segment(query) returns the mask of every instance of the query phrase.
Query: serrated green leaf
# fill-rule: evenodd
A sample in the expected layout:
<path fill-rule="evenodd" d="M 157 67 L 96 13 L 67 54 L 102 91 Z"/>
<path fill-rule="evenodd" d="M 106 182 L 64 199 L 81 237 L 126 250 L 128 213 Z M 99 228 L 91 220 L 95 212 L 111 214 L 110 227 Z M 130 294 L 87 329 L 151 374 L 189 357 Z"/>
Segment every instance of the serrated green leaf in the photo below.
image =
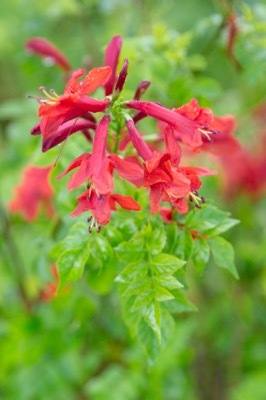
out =
<path fill-rule="evenodd" d="M 89 256 L 89 253 L 86 248 L 83 252 L 79 250 L 74 251 L 71 249 L 63 253 L 62 253 L 57 261 L 57 265 L 59 272 L 60 277 L 59 288 L 60 291 L 67 283 L 74 281 L 78 279 L 82 276 L 85 264 Z"/>
<path fill-rule="evenodd" d="M 151 285 L 151 279 L 149 279 L 145 278 L 147 279 L 142 279 L 135 281 L 131 284 L 127 286 L 122 295 L 123 296 L 136 296 L 148 291 L 150 289 Z"/>
<path fill-rule="evenodd" d="M 136 311 L 141 308 L 147 307 L 153 301 L 154 297 L 153 291 L 151 290 L 149 290 L 142 293 L 138 296 L 137 297 L 133 304 L 132 308 L 131 309 L 132 312 Z"/>
<path fill-rule="evenodd" d="M 129 242 L 124 242 L 120 243 L 120 245 L 115 248 L 116 253 L 119 259 L 125 263 L 130 263 L 142 260 L 144 256 L 144 252 L 141 243 L 131 241 Z"/>
<path fill-rule="evenodd" d="M 90 240 L 90 237 L 88 233 L 87 224 L 80 222 L 78 222 L 73 225 L 70 229 L 68 236 L 67 236 L 60 242 L 56 244 L 53 248 L 50 253 L 50 257 L 54 258 L 58 258 L 62 253 L 70 249 L 82 249 L 86 243 Z"/>
<path fill-rule="evenodd" d="M 203 239 L 203 238 L 198 237 L 194 240 L 194 244 L 192 256 L 192 262 L 200 276 L 203 272 L 206 265 L 209 260 L 210 254 L 210 248 L 207 239 Z"/>
<path fill-rule="evenodd" d="M 118 246 L 123 240 L 123 236 L 121 232 L 113 226 L 109 227 L 108 225 L 108 229 L 106 231 L 106 237 L 108 241 L 112 246 L 113 247 Z"/>
<path fill-rule="evenodd" d="M 148 356 L 148 360 L 150 365 L 154 363 L 160 353 L 161 349 L 163 349 L 172 337 L 174 332 L 175 323 L 172 317 L 167 310 L 160 308 L 161 332 L 161 340 L 160 343 L 154 331 L 150 326 L 145 319 L 141 320 L 138 326 L 138 336 L 145 349 Z"/>
<path fill-rule="evenodd" d="M 173 299 L 174 297 L 168 290 L 160 286 L 156 286 L 156 288 L 154 288 L 154 296 L 158 302 L 164 302 Z"/>
<path fill-rule="evenodd" d="M 142 319 L 139 324 L 138 331 L 138 336 L 146 351 L 148 358 L 149 364 L 152 365 L 158 356 L 159 353 L 161 348 L 160 344 L 155 333 L 148 323 L 143 319 Z"/>
<path fill-rule="evenodd" d="M 173 292 L 174 298 L 174 299 L 169 301 L 164 304 L 164 307 L 172 313 L 191 312 L 195 312 L 197 309 L 195 305 L 188 299 L 185 292 L 181 290 L 177 290 Z"/>
<path fill-rule="evenodd" d="M 220 237 L 216 237 L 208 239 L 208 241 L 210 245 L 213 257 L 216 264 L 218 266 L 227 270 L 237 279 L 239 279 L 238 271 L 237 270 L 234 263 L 234 251 L 233 246 L 229 242 L 224 239 Z"/>
<path fill-rule="evenodd" d="M 93 237 L 93 239 L 91 243 L 91 248 L 90 248 L 92 256 L 96 258 L 101 262 L 102 266 L 106 265 L 107 263 L 111 261 L 114 255 L 114 253 L 113 249 L 106 238 L 98 234 Z"/>
<path fill-rule="evenodd" d="M 143 315 L 146 321 L 151 328 L 154 332 L 159 343 L 161 342 L 161 312 L 159 303 L 155 301 L 145 307 L 143 311 Z"/>
<path fill-rule="evenodd" d="M 201 210 L 196 209 L 189 213 L 186 218 L 185 225 L 192 230 L 196 230 L 202 234 L 212 229 L 217 227 L 231 215 L 227 212 L 222 211 L 215 207 L 207 205 L 203 205 Z"/>
<path fill-rule="evenodd" d="M 160 254 L 164 247 L 165 247 L 166 241 L 166 237 L 165 230 L 161 227 L 155 230 L 154 230 L 149 234 L 148 239 L 146 242 L 146 245 L 148 250 L 151 255 L 155 255 Z"/>
<path fill-rule="evenodd" d="M 165 253 L 173 254 L 175 248 L 178 231 L 177 224 L 167 224 L 165 228 L 167 239 L 165 247 Z"/>
<path fill-rule="evenodd" d="M 188 260 L 191 254 L 193 247 L 193 239 L 190 232 L 186 229 L 182 229 L 178 231 L 177 236 L 175 242 L 175 246 L 173 250 L 173 254 L 183 260 Z"/>
<path fill-rule="evenodd" d="M 136 262 L 138 263 L 133 263 L 126 266 L 116 278 L 115 280 L 116 282 L 125 283 L 129 283 L 137 279 L 143 278 L 147 275 L 148 271 L 148 264 L 144 262 L 140 263 Z"/>
<path fill-rule="evenodd" d="M 186 262 L 174 256 L 167 254 L 159 254 L 152 259 L 152 266 L 153 272 L 157 275 L 171 275 L 176 271 L 184 266 Z"/>
<path fill-rule="evenodd" d="M 225 220 L 221 222 L 218 226 L 208 231 L 207 229 L 204 233 L 204 234 L 210 236 L 217 236 L 224 232 L 228 231 L 230 229 L 234 226 L 238 224 L 241 221 L 234 219 L 230 218 L 226 218 Z"/>
<path fill-rule="evenodd" d="M 123 317 L 132 334 L 137 336 L 137 332 L 139 324 L 142 318 L 142 313 L 138 310 L 134 312 L 132 312 L 132 307 L 134 303 L 135 299 L 134 297 L 121 297 L 121 301 Z"/>
<path fill-rule="evenodd" d="M 159 284 L 159 285 L 167 289 L 171 290 L 175 289 L 179 289 L 183 287 L 183 285 L 173 276 L 172 275 L 168 276 L 164 276 L 160 275 L 153 279 Z"/>

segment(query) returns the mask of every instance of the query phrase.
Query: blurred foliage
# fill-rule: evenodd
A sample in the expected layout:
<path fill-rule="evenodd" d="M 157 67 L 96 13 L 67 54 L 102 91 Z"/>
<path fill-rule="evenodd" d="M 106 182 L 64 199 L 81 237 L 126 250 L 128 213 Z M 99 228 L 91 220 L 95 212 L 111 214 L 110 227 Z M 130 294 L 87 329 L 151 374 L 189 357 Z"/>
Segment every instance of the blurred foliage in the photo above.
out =
<path fill-rule="evenodd" d="M 232 114 L 237 118 L 237 137 L 250 148 L 256 148 L 258 135 L 265 130 L 265 116 L 259 123 L 253 117 L 253 110 L 265 101 L 266 29 L 266 5 L 260 1 L 189 0 L 185 2 L 149 0 L 60 0 L 56 1 L 4 0 L 1 4 L 0 27 L 0 122 L 1 196 L 0 249 L 1 253 L 0 308 L 0 400 L 58 400 L 62 399 L 125 400 L 151 399 L 156 400 L 238 400 L 265 400 L 266 359 L 265 336 L 266 242 L 265 197 L 254 200 L 248 191 L 225 201 L 219 176 L 204 184 L 205 196 L 213 200 L 213 204 L 231 212 L 233 218 L 242 221 L 223 238 L 233 244 L 236 252 L 236 263 L 240 279 L 236 282 L 223 268 L 230 268 L 230 249 L 219 260 L 210 258 L 202 277 L 202 260 L 209 259 L 210 249 L 198 255 L 196 240 L 190 252 L 189 238 L 166 227 L 166 236 L 177 237 L 176 256 L 184 259 L 182 251 L 188 251 L 187 258 L 191 257 L 185 272 L 189 288 L 189 299 L 197 305 L 197 313 L 193 304 L 184 300 L 183 305 L 173 311 L 174 318 L 165 310 L 161 317 L 172 332 L 169 339 L 153 365 L 147 363 L 145 352 L 138 342 L 152 341 L 149 329 L 142 323 L 137 341 L 121 320 L 121 314 L 126 314 L 128 327 L 134 330 L 134 321 L 127 308 L 121 310 L 119 299 L 123 294 L 123 283 L 114 280 L 121 272 L 118 258 L 133 257 L 129 246 L 121 243 L 121 231 L 130 238 L 136 234 L 136 222 L 125 213 L 116 214 L 102 236 L 91 235 L 90 259 L 83 259 L 80 253 L 84 243 L 75 237 L 75 225 L 68 215 L 74 209 L 76 193 L 65 191 L 65 180 L 52 182 L 58 194 L 54 200 L 58 216 L 50 220 L 43 215 L 33 224 L 25 223 L 21 217 L 7 214 L 6 206 L 21 178 L 21 169 L 28 164 L 48 165 L 55 162 L 59 151 L 55 148 L 48 154 L 40 154 L 40 138 L 30 136 L 29 131 L 37 120 L 35 102 L 26 98 L 28 94 L 38 95 L 38 86 L 43 85 L 61 92 L 64 84 L 59 70 L 24 51 L 25 41 L 34 36 L 44 36 L 66 53 L 74 67 L 102 65 L 105 46 L 115 33 L 124 36 L 123 57 L 129 57 L 130 73 L 125 92 L 132 94 L 138 81 L 145 79 L 152 80 L 152 85 L 145 97 L 174 108 L 196 96 L 202 106 L 211 106 L 217 115 Z M 79 255 L 76 279 L 84 271 L 83 278 L 68 286 L 52 301 L 41 301 L 40 293 L 53 278 L 49 269 L 69 239 Z M 66 146 L 57 164 L 57 171 L 62 170 L 84 145 L 84 139 L 80 137 Z M 228 15 L 236 14 L 237 33 L 232 50 L 237 63 L 229 57 L 227 48 L 229 35 Z M 220 245 L 214 240 L 209 247 Z M 189 223 L 198 224 L 192 216 Z M 221 269 L 215 268 L 213 262 L 221 265 Z M 75 223 L 84 225 L 82 219 Z M 198 269 L 193 269 L 191 259 Z"/>

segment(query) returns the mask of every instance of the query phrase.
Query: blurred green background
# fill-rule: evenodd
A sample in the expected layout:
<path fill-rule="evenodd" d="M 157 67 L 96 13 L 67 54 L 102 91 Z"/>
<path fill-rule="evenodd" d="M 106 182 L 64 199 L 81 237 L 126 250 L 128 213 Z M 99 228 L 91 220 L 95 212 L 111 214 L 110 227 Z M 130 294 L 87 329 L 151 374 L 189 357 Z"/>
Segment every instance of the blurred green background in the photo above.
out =
<path fill-rule="evenodd" d="M 266 84 L 265 76 L 266 58 L 266 4 L 258 1 L 196 0 L 179 1 L 135 0 L 45 0 L 40 2 L 29 0 L 4 0 L 1 4 L 0 27 L 0 136 L 1 181 L 0 344 L 0 400 L 64 400 L 68 399 L 119 400 L 264 400 L 266 396 L 265 290 L 266 286 L 265 262 L 266 256 L 265 199 L 262 194 L 256 201 L 248 189 L 225 201 L 219 176 L 206 181 L 205 194 L 222 208 L 231 211 L 233 216 L 242 222 L 226 236 L 235 248 L 240 281 L 234 282 L 231 277 L 209 265 L 201 279 L 190 267 L 187 271 L 190 297 L 199 310 L 193 314 L 184 309 L 176 316 L 177 324 L 175 335 L 153 366 L 148 365 L 143 349 L 131 336 L 123 323 L 112 272 L 105 269 L 88 274 L 51 302 L 38 302 L 38 292 L 52 279 L 49 272 L 49 253 L 53 244 L 67 233 L 70 224 L 68 214 L 73 209 L 74 195 L 65 194 L 64 183 L 56 183 L 58 195 L 54 202 L 65 225 L 58 234 L 56 221 L 48 221 L 44 215 L 35 224 L 28 224 L 19 216 L 9 216 L 6 207 L 12 196 L 13 189 L 20 181 L 22 168 L 30 164 L 47 165 L 55 161 L 57 151 L 41 155 L 39 138 L 30 137 L 29 131 L 37 121 L 37 105 L 28 95 L 38 95 L 38 87 L 42 85 L 62 93 L 64 85 L 61 72 L 54 66 L 50 66 L 38 57 L 24 52 L 25 41 L 35 36 L 45 37 L 66 53 L 74 68 L 103 65 L 105 47 L 113 35 L 122 35 L 124 39 L 122 57 L 129 57 L 130 69 L 126 90 L 130 98 L 139 80 L 149 79 L 153 82 L 146 98 L 174 108 L 196 97 L 202 106 L 210 106 L 217 115 L 233 114 L 237 119 L 236 137 L 256 156 L 259 138 L 265 129 L 266 118 L 263 113 L 258 121 L 252 111 L 265 102 Z M 241 67 L 229 57 L 227 49 L 230 32 L 228 15 L 236 14 L 238 30 L 234 46 L 235 57 Z M 61 163 L 66 164 L 79 143 L 67 149 Z M 259 178 L 263 184 L 266 175 L 264 170 Z M 34 307 L 28 307 L 28 299 L 34 303 Z"/>

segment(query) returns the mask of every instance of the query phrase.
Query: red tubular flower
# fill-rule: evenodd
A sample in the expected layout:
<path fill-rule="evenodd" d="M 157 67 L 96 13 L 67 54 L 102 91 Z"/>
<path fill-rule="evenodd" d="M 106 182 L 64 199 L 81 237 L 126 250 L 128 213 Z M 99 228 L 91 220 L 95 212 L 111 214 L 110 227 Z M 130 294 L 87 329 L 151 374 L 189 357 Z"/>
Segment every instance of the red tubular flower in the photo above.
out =
<path fill-rule="evenodd" d="M 151 83 L 150 81 L 147 81 L 143 80 L 145 81 L 141 81 L 138 86 L 135 92 L 134 97 L 133 99 L 135 100 L 139 100 L 143 94 L 144 94 L 149 87 Z"/>
<path fill-rule="evenodd" d="M 50 185 L 49 178 L 51 167 L 28 166 L 24 171 L 22 183 L 15 188 L 15 194 L 9 205 L 9 209 L 11 213 L 16 213 L 18 212 L 22 214 L 26 221 L 30 222 L 37 219 L 42 204 L 48 217 L 52 217 L 55 213 L 52 202 L 52 198 L 54 193 L 52 186 Z"/>
<path fill-rule="evenodd" d="M 241 149 L 241 146 L 237 139 L 234 137 L 233 133 L 236 127 L 236 122 L 234 117 L 230 115 L 220 117 L 215 117 L 211 126 L 215 130 L 216 130 L 222 133 L 217 135 L 212 136 L 212 142 L 204 142 L 201 148 L 201 150 L 205 151 L 213 155 L 218 157 L 220 159 L 229 155 L 233 155 Z"/>
<path fill-rule="evenodd" d="M 117 81 L 115 87 L 115 91 L 119 93 L 122 91 L 127 75 L 128 69 L 128 61 L 129 60 L 125 59 L 122 66 L 121 70 L 117 79 Z"/>
<path fill-rule="evenodd" d="M 67 139 L 71 135 L 76 132 L 90 129 L 95 130 L 96 124 L 91 121 L 86 120 L 82 119 L 83 120 L 69 121 L 61 125 L 57 130 L 46 137 L 43 137 L 42 146 L 42 151 L 45 152 Z M 41 134 L 40 127 L 40 122 L 32 128 L 31 133 L 32 135 L 36 135 Z"/>
<path fill-rule="evenodd" d="M 167 109 L 156 103 L 151 102 L 139 101 L 133 101 L 135 100 L 124 103 L 128 107 L 140 111 L 152 117 L 164 122 L 168 124 L 177 131 L 180 137 L 184 144 L 193 149 L 196 149 L 202 145 L 201 132 L 197 129 L 201 126 L 197 122 L 190 119 L 172 110 Z"/>
<path fill-rule="evenodd" d="M 68 184 L 68 189 L 72 190 L 80 185 L 87 180 L 90 179 L 90 184 L 93 185 L 98 194 L 104 194 L 111 193 L 114 187 L 112 175 L 112 169 L 111 160 L 105 155 L 108 130 L 108 126 L 110 121 L 110 115 L 105 115 L 99 123 L 96 130 L 93 145 L 92 154 L 85 153 L 74 160 L 64 172 L 57 177 L 60 178 L 77 167 L 78 169 L 71 178 Z"/>
<path fill-rule="evenodd" d="M 27 41 L 25 46 L 27 51 L 45 58 L 49 58 L 54 63 L 65 71 L 67 72 L 71 70 L 71 66 L 68 60 L 65 56 L 57 47 L 52 44 L 47 40 L 41 37 L 35 37 Z"/>
<path fill-rule="evenodd" d="M 42 90 L 47 97 L 47 99 L 39 99 L 40 105 L 38 112 L 38 116 L 42 117 L 40 124 L 41 134 L 46 137 L 54 133 L 59 127 L 63 123 L 76 118 L 81 117 L 89 112 L 97 112 L 104 111 L 110 103 L 109 99 L 101 100 L 94 99 L 87 96 L 97 89 L 98 87 L 103 86 L 110 76 L 111 72 L 110 67 L 94 68 L 87 74 L 83 81 L 79 82 L 78 79 L 84 74 L 84 70 L 80 69 L 74 71 L 70 79 L 67 84 L 63 95 L 59 96 L 52 91 L 52 95 L 48 94 L 43 88 Z"/>
<path fill-rule="evenodd" d="M 116 35 L 118 36 L 114 36 L 108 45 L 105 52 L 105 66 L 111 67 L 110 68 L 112 72 L 109 78 L 104 85 L 105 89 L 105 94 L 108 95 L 112 94 L 116 81 L 117 77 L 116 76 L 116 72 L 120 54 L 122 45 L 122 40 L 121 36 Z"/>
<path fill-rule="evenodd" d="M 142 187 L 144 182 L 143 183 L 144 172 L 143 168 L 136 162 L 131 161 L 123 159 L 122 159 L 117 155 L 112 153 L 109 157 L 110 161 L 111 159 L 114 167 L 120 176 L 133 184 L 138 188 Z"/>
<path fill-rule="evenodd" d="M 77 207 L 70 216 L 74 217 L 80 214 L 89 210 L 91 211 L 95 219 L 99 225 L 106 225 L 110 221 L 111 211 L 117 211 L 116 203 L 126 210 L 132 210 L 137 211 L 141 209 L 139 205 L 134 199 L 129 196 L 124 196 L 117 194 L 97 195 L 96 191 L 92 189 L 89 189 L 82 194 L 78 199 L 79 203 Z M 95 223 L 92 225 L 95 226 Z"/>
<path fill-rule="evenodd" d="M 147 144 L 143 139 L 137 130 L 133 121 L 129 119 L 126 123 L 128 130 L 131 142 L 132 142 L 138 153 L 143 159 L 143 160 L 147 160 L 151 158 L 152 158 L 153 153 L 152 152 L 149 148 Z"/>
<path fill-rule="evenodd" d="M 173 129 L 170 129 L 165 136 L 166 152 L 161 154 L 156 151 L 152 153 L 135 127 L 132 121 L 128 121 L 127 123 L 131 140 L 139 154 L 144 160 L 144 185 L 150 189 L 150 210 L 152 214 L 159 210 L 161 201 L 167 201 L 180 213 L 186 213 L 189 208 L 187 202 L 187 197 L 196 202 L 196 206 L 200 207 L 199 202 L 205 200 L 198 197 L 196 192 L 201 187 L 201 182 L 197 175 L 211 175 L 216 174 L 216 171 L 211 171 L 207 168 L 179 167 L 181 156 L 181 149 L 175 138 Z"/>

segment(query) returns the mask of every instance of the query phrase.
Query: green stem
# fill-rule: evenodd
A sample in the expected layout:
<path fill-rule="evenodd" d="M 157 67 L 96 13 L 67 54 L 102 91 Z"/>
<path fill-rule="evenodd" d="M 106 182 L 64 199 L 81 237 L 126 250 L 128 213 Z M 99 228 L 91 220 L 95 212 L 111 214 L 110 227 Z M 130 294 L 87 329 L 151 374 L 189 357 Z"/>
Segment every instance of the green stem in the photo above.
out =
<path fill-rule="evenodd" d="M 29 298 L 25 289 L 24 285 L 24 281 L 25 269 L 22 260 L 11 232 L 11 225 L 10 220 L 2 204 L 0 204 L 0 215 L 2 232 L 7 253 L 13 267 L 13 271 L 16 278 L 16 282 L 18 287 L 18 291 L 23 304 L 27 312 L 31 312 L 32 308 L 32 302 Z"/>

